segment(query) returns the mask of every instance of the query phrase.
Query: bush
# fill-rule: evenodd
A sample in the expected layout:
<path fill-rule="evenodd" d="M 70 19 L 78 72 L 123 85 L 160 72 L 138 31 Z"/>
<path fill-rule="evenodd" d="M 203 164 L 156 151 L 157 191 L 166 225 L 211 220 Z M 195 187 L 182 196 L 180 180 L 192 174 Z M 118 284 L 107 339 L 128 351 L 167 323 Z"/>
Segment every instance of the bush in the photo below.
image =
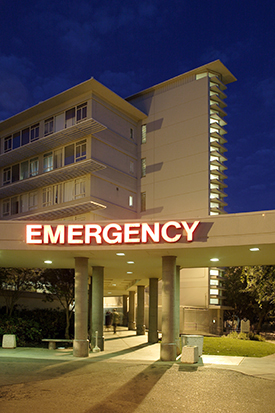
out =
<path fill-rule="evenodd" d="M 42 337 L 41 333 L 41 329 L 39 328 L 39 324 L 34 322 L 31 320 L 24 319 L 16 317 L 5 317 L 0 320 L 0 334 L 1 338 L 4 334 L 16 334 L 16 340 L 17 346 L 25 346 L 31 343 L 35 344 L 40 342 Z"/>
<path fill-rule="evenodd" d="M 265 341 L 265 337 L 261 336 L 262 335 L 255 334 L 251 332 L 250 334 L 249 332 L 249 338 L 250 340 L 263 342 Z"/>

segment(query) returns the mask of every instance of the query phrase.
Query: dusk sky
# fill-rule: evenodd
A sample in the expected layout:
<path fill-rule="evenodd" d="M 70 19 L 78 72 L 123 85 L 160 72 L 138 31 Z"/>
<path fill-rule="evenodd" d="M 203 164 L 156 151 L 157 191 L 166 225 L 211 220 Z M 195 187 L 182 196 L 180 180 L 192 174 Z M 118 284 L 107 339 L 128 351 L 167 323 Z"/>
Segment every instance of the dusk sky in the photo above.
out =
<path fill-rule="evenodd" d="M 220 59 L 238 80 L 228 86 L 227 93 L 227 150 L 227 213 L 275 209 L 275 77 L 274 73 L 275 61 L 275 2 L 267 0 L 233 0 L 229 1 L 181 0 L 124 1 L 64 0 L 0 0 L 0 121 L 5 119 L 92 77 L 124 97 L 215 60 Z"/>

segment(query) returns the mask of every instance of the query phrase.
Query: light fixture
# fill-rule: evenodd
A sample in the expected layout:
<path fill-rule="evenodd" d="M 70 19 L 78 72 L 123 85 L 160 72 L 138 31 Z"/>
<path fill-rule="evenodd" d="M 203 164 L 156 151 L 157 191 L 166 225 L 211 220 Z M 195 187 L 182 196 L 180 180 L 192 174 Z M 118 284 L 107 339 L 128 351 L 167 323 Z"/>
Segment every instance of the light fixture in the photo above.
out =
<path fill-rule="evenodd" d="M 133 274 L 133 272 L 131 271 L 127 271 L 127 274 Z"/>
<path fill-rule="evenodd" d="M 115 282 L 113 285 L 112 283 L 112 286 L 116 286 Z"/>
<path fill-rule="evenodd" d="M 259 251 L 259 248 L 258 247 L 257 247 L 250 248 L 250 251 L 255 252 L 255 251 Z"/>
<path fill-rule="evenodd" d="M 219 259 L 217 258 L 211 258 L 210 261 L 215 262 L 219 261 Z"/>
<path fill-rule="evenodd" d="M 117 256 L 125 256 L 125 253 L 121 252 L 122 253 L 116 253 Z"/>
<path fill-rule="evenodd" d="M 44 263 L 47 264 L 52 264 L 52 261 L 50 260 L 45 260 Z"/>
<path fill-rule="evenodd" d="M 134 261 L 127 261 L 127 264 L 134 264 Z"/>

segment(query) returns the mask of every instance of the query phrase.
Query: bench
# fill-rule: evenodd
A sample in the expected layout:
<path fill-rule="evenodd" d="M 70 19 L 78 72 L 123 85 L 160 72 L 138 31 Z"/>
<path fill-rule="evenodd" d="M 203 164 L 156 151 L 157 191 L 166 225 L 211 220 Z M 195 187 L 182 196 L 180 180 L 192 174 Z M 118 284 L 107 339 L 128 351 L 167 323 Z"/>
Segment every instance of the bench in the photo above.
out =
<path fill-rule="evenodd" d="M 73 343 L 73 340 L 71 339 L 42 339 L 43 342 L 47 342 L 49 343 L 48 346 L 49 349 L 54 350 L 56 349 L 56 343 L 63 343 L 67 342 L 68 343 Z"/>

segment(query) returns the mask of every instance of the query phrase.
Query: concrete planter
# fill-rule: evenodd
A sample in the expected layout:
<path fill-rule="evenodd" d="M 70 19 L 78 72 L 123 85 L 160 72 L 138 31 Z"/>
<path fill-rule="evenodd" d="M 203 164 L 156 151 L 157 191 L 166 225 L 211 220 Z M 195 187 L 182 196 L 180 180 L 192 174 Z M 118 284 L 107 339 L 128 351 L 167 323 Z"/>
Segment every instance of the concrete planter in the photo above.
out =
<path fill-rule="evenodd" d="M 12 334 L 5 334 L 4 336 L 3 334 L 2 347 L 2 348 L 7 349 L 12 349 L 16 348 L 16 336 Z"/>

